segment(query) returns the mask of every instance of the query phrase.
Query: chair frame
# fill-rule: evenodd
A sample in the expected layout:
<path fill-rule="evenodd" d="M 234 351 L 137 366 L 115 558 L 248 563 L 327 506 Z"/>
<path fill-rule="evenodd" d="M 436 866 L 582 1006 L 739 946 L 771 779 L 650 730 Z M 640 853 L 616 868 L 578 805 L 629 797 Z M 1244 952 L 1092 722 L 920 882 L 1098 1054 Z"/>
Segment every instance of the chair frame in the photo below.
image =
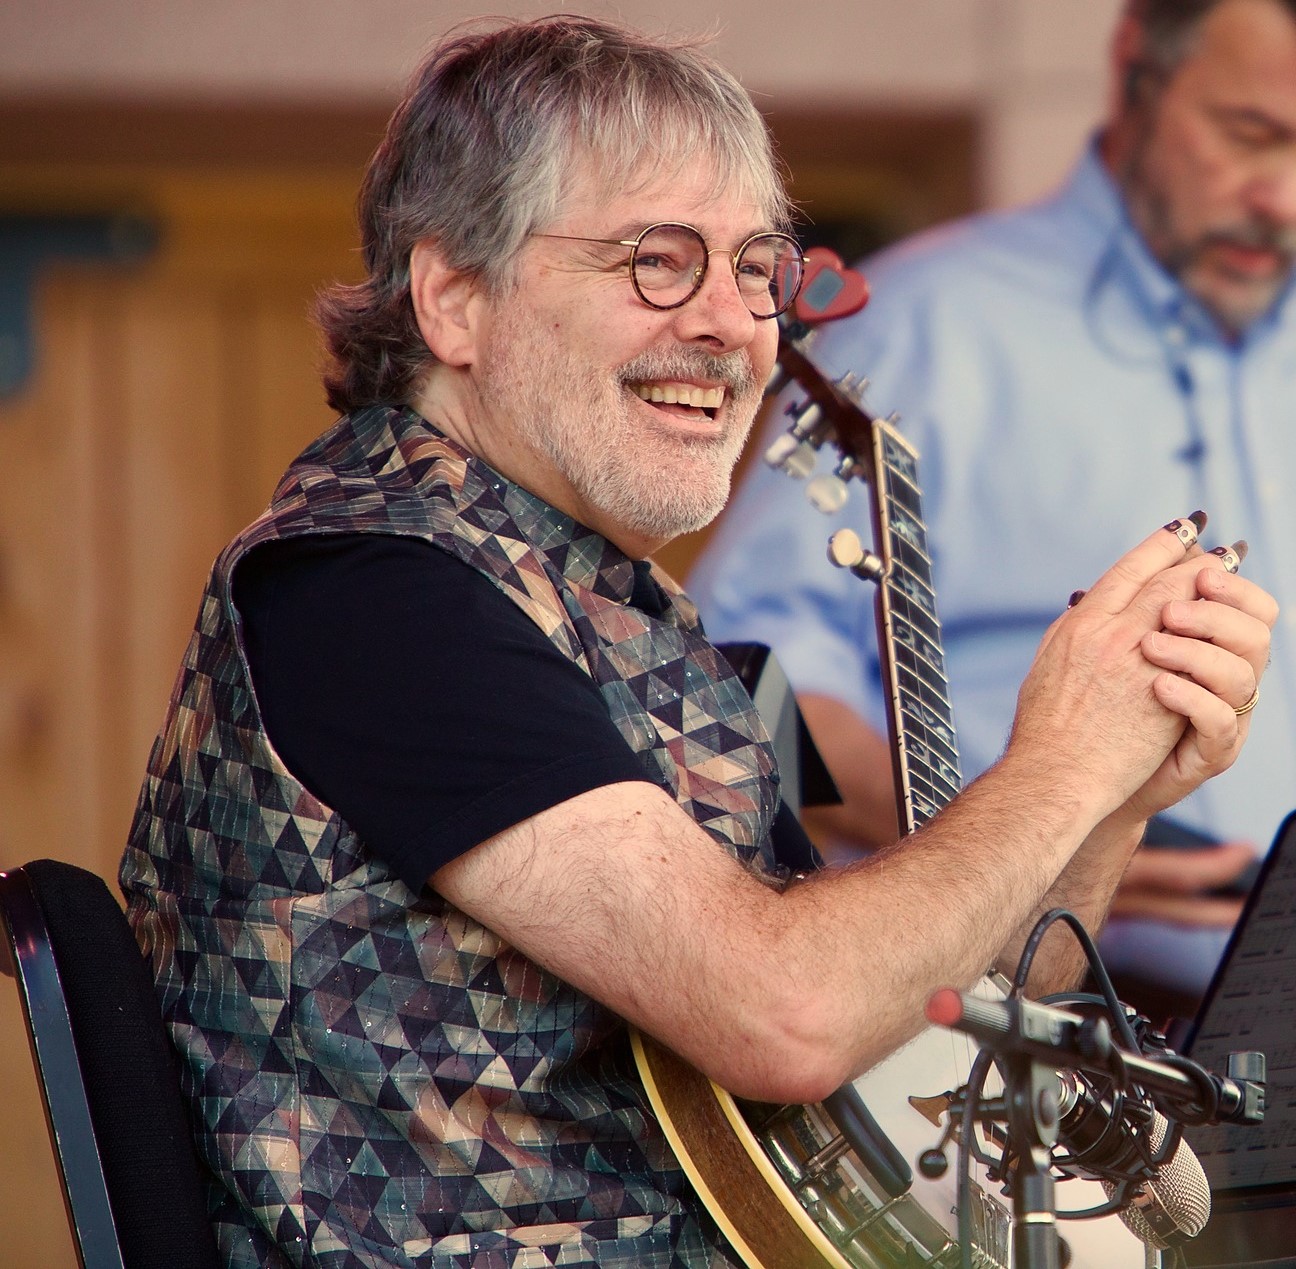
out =
<path fill-rule="evenodd" d="M 203 1175 L 179 1082 L 176 1058 L 157 1004 L 151 975 L 118 904 L 101 878 L 81 867 L 49 860 L 40 860 L 0 873 L 0 920 L 12 958 L 79 1269 L 216 1269 L 220 1262 L 204 1192 Z"/>
<path fill-rule="evenodd" d="M 0 873 L 0 909 L 8 938 L 47 1122 L 61 1180 L 66 1209 L 81 1269 L 124 1269 L 85 1085 L 79 1066 L 71 1022 L 44 915 L 27 874 L 20 868 Z"/>

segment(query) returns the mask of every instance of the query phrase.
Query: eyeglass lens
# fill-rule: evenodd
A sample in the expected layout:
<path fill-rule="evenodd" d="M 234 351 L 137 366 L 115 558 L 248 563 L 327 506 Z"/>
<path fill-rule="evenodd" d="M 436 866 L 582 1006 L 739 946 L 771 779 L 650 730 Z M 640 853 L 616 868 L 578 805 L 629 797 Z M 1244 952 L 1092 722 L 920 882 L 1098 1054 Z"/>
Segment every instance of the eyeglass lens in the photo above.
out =
<path fill-rule="evenodd" d="M 632 257 L 632 281 L 643 299 L 653 306 L 667 308 L 683 303 L 699 290 L 708 263 L 707 245 L 696 229 L 680 224 L 666 224 L 653 227 L 640 238 Z M 743 245 L 733 266 L 739 291 L 750 312 L 759 317 L 771 317 L 785 310 L 796 296 L 803 270 L 800 246 L 788 235 L 773 232 L 755 235 Z"/>

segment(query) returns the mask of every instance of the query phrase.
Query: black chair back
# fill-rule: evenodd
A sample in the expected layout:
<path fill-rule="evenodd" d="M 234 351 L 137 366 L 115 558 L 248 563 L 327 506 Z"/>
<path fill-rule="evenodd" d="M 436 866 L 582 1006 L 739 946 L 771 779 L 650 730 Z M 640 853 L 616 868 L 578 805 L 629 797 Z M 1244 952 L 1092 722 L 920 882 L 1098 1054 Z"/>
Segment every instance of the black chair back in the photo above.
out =
<path fill-rule="evenodd" d="M 219 1269 L 220 1261 L 205 1204 L 203 1178 L 177 1076 L 176 1058 L 160 1014 L 152 978 L 121 910 L 101 878 L 83 869 L 53 860 L 40 860 L 0 874 L 0 919 L 7 931 L 74 1240 L 82 1269 Z"/>

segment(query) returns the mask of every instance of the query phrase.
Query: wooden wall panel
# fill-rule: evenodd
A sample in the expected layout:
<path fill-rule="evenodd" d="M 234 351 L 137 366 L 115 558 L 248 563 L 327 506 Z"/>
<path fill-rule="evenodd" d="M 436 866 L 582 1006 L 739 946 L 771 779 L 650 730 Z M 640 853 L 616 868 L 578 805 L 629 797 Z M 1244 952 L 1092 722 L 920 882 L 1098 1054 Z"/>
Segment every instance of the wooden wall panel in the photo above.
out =
<path fill-rule="evenodd" d="M 93 534 L 94 449 L 84 387 L 94 361 L 94 328 L 85 304 L 46 292 L 40 298 L 39 312 L 51 355 L 44 358 L 32 391 L 0 413 L 0 703 L 0 861 L 39 852 L 57 854 L 93 812 L 92 736 L 98 714 L 94 668 L 95 594 L 83 545 Z"/>
<path fill-rule="evenodd" d="M 333 415 L 326 405 L 320 376 L 323 359 L 322 345 L 308 317 L 318 286 L 290 280 L 280 293 L 256 295 L 230 327 L 238 342 L 233 354 L 236 364 L 246 368 L 239 387 L 239 408 L 235 411 L 230 492 L 232 516 L 241 524 L 250 520 L 264 508 L 286 466 L 328 423 Z"/>
<path fill-rule="evenodd" d="M 147 202 L 165 211 L 163 248 L 143 267 L 56 265 L 41 275 L 34 298 L 40 362 L 22 394 L 0 402 L 0 868 L 45 855 L 67 859 L 114 881 L 139 784 L 211 563 L 225 541 L 264 506 L 285 463 L 330 420 L 318 378 L 319 354 L 308 311 L 317 286 L 350 272 L 350 182 L 182 174 L 153 174 Z M 0 983 L 0 1066 L 6 1094 L 0 1101 L 0 1263 L 59 1267 L 75 1263 L 15 991 Z M 25 174 L 37 202 L 48 203 L 55 176 Z"/>
<path fill-rule="evenodd" d="M 37 295 L 38 324 L 43 336 L 43 357 L 29 392 L 0 408 L 0 704 L 0 866 L 46 855 L 70 859 L 100 871 L 109 859 L 95 831 L 105 790 L 99 749 L 105 721 L 96 635 L 101 623 L 102 590 L 90 544 L 103 539 L 98 520 L 101 446 L 95 426 L 102 368 L 99 312 L 92 293 L 53 279 Z M 9 984 L 0 983 L 0 1060 L 5 1092 L 0 1104 L 0 1222 L 7 1264 L 72 1266 L 74 1259 L 17 996 Z"/>
<path fill-rule="evenodd" d="M 219 297 L 196 285 L 184 295 L 165 283 L 131 295 L 123 307 L 123 329 L 130 333 L 123 351 L 121 408 L 125 417 L 124 467 L 120 486 L 126 578 L 119 601 L 126 628 L 122 677 L 134 688 L 119 721 L 122 746 L 134 756 L 135 784 L 161 719 L 170 686 L 191 631 L 201 589 L 212 561 L 228 534 L 224 421 L 227 411 L 224 379 L 236 370 L 226 358 L 225 321 Z"/>

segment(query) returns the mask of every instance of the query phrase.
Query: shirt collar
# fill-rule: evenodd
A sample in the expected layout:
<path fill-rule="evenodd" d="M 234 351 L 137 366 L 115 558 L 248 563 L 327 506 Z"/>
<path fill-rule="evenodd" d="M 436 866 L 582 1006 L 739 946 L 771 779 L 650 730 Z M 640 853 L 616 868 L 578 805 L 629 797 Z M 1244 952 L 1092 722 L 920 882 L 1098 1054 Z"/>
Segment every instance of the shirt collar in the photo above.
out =
<path fill-rule="evenodd" d="M 1096 242 L 1107 242 L 1127 220 L 1119 191 L 1099 153 L 1100 135 L 1094 133 L 1072 170 L 1061 191 L 1061 201 L 1078 209 L 1085 218 Z"/>
<path fill-rule="evenodd" d="M 688 624 L 689 612 L 675 613 L 677 597 L 657 583 L 650 562 L 632 560 L 615 544 L 501 474 L 439 430 L 409 406 L 399 412 L 399 430 L 411 428 L 430 431 L 463 457 L 466 472 L 473 474 L 479 494 L 488 488 L 525 541 L 572 585 L 623 605 L 637 607 L 650 616 L 666 620 L 682 619 Z M 482 513 L 474 508 L 474 518 Z"/>
<path fill-rule="evenodd" d="M 529 544 L 572 585 L 624 605 L 631 603 L 636 581 L 633 561 L 616 545 L 524 488 L 499 475 L 480 460 L 469 455 L 469 466 L 479 466 L 497 485 L 507 512 Z"/>
<path fill-rule="evenodd" d="M 1099 153 L 1100 135 L 1093 135 L 1071 177 L 1067 192 L 1090 220 L 1101 248 L 1096 258 L 1091 285 L 1095 293 L 1106 283 L 1120 284 L 1132 290 L 1146 315 L 1153 316 L 1162 327 L 1181 324 L 1194 309 L 1211 329 L 1214 324 L 1195 301 L 1151 254 L 1143 238 L 1130 219 L 1121 191 Z"/>

